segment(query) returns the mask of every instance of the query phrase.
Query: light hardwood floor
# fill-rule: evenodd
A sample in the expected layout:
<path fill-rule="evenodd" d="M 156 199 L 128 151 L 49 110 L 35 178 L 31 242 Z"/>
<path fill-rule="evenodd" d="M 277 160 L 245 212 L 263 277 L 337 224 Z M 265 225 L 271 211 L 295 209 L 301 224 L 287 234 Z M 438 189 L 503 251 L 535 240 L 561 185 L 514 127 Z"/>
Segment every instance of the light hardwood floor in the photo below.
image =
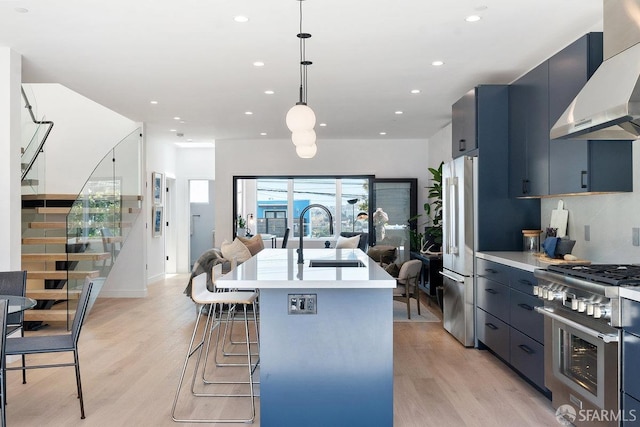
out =
<path fill-rule="evenodd" d="M 9 426 L 165 426 L 178 425 L 171 420 L 170 411 L 182 363 L 195 318 L 194 305 L 182 292 L 187 281 L 187 275 L 177 275 L 149 285 L 149 297 L 142 299 L 98 299 L 87 319 L 80 340 L 80 359 L 87 418 L 81 421 L 76 393 L 73 368 L 28 370 L 28 383 L 22 385 L 20 371 L 7 372 L 7 420 Z M 464 348 L 443 329 L 440 323 L 394 323 L 394 427 L 489 426 L 558 426 L 549 401 L 488 352 Z M 37 333 L 55 333 L 55 327 Z M 44 356 L 31 357 L 32 362 Z M 258 412 L 255 425 L 260 425 Z"/>

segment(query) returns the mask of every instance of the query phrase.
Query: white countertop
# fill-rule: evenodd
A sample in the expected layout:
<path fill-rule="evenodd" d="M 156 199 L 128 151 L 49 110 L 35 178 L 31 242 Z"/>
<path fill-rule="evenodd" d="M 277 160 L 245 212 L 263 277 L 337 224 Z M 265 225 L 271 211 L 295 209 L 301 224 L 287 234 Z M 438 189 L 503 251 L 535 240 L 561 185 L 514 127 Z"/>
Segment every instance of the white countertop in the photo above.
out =
<path fill-rule="evenodd" d="M 536 269 L 541 268 L 546 268 L 551 264 L 547 263 L 541 262 L 539 258 L 527 252 L 519 251 L 496 251 L 494 252 L 476 252 L 476 257 L 506 265 L 527 271 L 532 272 Z"/>
<path fill-rule="evenodd" d="M 390 288 L 396 288 L 396 280 L 363 252 L 358 249 L 311 249 L 304 249 L 304 264 L 298 265 L 297 261 L 298 255 L 296 249 L 264 249 L 253 257 L 241 264 L 235 269 L 218 279 L 221 286 L 227 286 L 239 289 L 312 288 L 341 288 L 345 289 Z M 309 260 L 326 259 L 361 260 L 366 267 L 309 267 Z M 233 284 L 224 283 L 232 280 Z"/>

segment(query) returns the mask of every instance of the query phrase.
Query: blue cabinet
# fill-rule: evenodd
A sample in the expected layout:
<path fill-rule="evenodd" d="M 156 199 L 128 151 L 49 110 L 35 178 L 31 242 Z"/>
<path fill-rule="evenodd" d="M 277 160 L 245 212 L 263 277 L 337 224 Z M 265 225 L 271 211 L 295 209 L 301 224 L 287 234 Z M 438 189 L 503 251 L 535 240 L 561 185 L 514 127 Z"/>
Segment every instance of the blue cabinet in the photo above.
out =
<path fill-rule="evenodd" d="M 476 281 L 476 295 L 477 299 L 476 322 L 478 348 L 488 348 L 502 359 L 527 380 L 548 396 L 549 392 L 544 385 L 544 321 L 542 315 L 534 311 L 535 307 L 544 303 L 532 294 L 533 285 L 536 281 L 532 273 L 499 263 L 477 258 L 476 263 L 478 274 Z"/>
<path fill-rule="evenodd" d="M 549 194 L 614 191 L 632 191 L 631 141 L 593 140 L 551 140 L 549 150 Z M 549 123 L 552 127 L 602 62 L 603 56 L 603 42 L 602 33 L 588 33 L 549 59 Z M 610 173 L 615 168 L 616 173 Z"/>
<path fill-rule="evenodd" d="M 549 92 L 548 88 L 549 76 L 549 63 L 545 61 L 515 82 L 511 85 L 509 101 L 510 105 L 509 128 L 510 145 L 509 160 L 509 192 L 512 197 L 527 197 L 549 195 L 549 189 Z"/>
<path fill-rule="evenodd" d="M 602 61 L 602 33 L 589 33 L 556 54 L 513 83 L 510 88 L 510 98 L 509 135 L 510 139 L 509 194 L 513 197 L 536 197 L 559 194 L 593 192 L 632 191 L 632 164 L 631 141 L 551 140 L 549 136 L 550 129 L 572 101 Z"/>
<path fill-rule="evenodd" d="M 456 158 L 460 156 L 470 154 L 478 147 L 476 129 L 476 88 L 468 92 L 459 100 L 452 105 L 452 157 Z"/>
<path fill-rule="evenodd" d="M 622 324 L 623 328 L 622 357 L 621 373 L 622 377 L 621 387 L 622 387 L 621 399 L 623 412 L 627 420 L 621 424 L 624 426 L 636 425 L 640 419 L 640 383 L 638 380 L 640 377 L 640 366 L 638 362 L 640 361 L 640 303 L 635 301 L 623 298 L 621 301 L 621 312 L 623 313 Z M 631 420 L 634 415 L 637 419 Z"/>

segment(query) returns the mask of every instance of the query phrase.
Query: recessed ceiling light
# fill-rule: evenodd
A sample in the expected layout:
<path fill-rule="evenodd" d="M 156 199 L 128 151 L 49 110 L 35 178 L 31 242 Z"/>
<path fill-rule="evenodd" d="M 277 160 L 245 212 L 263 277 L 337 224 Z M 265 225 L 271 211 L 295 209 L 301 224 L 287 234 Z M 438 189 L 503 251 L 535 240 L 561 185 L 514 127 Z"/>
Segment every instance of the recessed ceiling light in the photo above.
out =
<path fill-rule="evenodd" d="M 248 115 L 253 115 L 253 112 L 249 111 L 247 111 L 243 114 Z"/>
<path fill-rule="evenodd" d="M 189 138 L 188 137 L 187 142 L 193 142 L 193 139 Z"/>
<path fill-rule="evenodd" d="M 150 104 L 157 105 L 158 103 L 158 101 L 150 101 Z"/>
<path fill-rule="evenodd" d="M 180 123 L 183 124 L 186 122 L 184 120 L 180 120 Z"/>
<path fill-rule="evenodd" d="M 256 61 L 252 64 L 256 67 L 262 67 L 266 64 L 264 62 L 260 61 Z"/>
<path fill-rule="evenodd" d="M 325 123 L 320 123 L 319 126 L 321 127 L 325 127 L 328 125 Z"/>
<path fill-rule="evenodd" d="M 174 120 L 181 120 L 181 118 L 177 116 L 176 117 L 175 115 Z"/>
<path fill-rule="evenodd" d="M 379 134 L 384 136 L 385 135 L 388 133 L 384 132 L 380 132 Z"/>
<path fill-rule="evenodd" d="M 398 115 L 402 115 L 403 113 L 404 112 L 399 110 L 394 112 L 396 113 L 394 114 Z"/>
<path fill-rule="evenodd" d="M 261 132 L 260 134 L 261 136 L 265 136 L 268 134 L 265 132 Z"/>
<path fill-rule="evenodd" d="M 245 16 L 239 15 L 234 17 L 234 21 L 240 23 L 244 23 L 249 21 L 249 18 Z"/>
<path fill-rule="evenodd" d="M 412 90 L 411 91 L 412 94 L 417 94 L 421 93 L 421 90 L 417 89 L 414 89 Z"/>
<path fill-rule="evenodd" d="M 469 15 L 471 16 L 467 16 L 465 19 L 466 22 L 476 22 L 480 20 L 481 18 L 480 16 L 476 15 Z"/>
<path fill-rule="evenodd" d="M 28 13 L 29 11 L 28 9 L 21 7 L 20 7 L 13 9 L 18 13 Z"/>
<path fill-rule="evenodd" d="M 264 93 L 268 95 L 271 95 L 275 93 L 273 90 L 266 90 Z"/>
<path fill-rule="evenodd" d="M 432 64 L 434 66 L 441 66 L 445 63 L 444 62 L 440 60 L 435 60 L 437 61 L 433 61 Z"/>
<path fill-rule="evenodd" d="M 176 129 L 171 129 L 168 131 L 172 132 L 176 132 L 178 130 Z"/>

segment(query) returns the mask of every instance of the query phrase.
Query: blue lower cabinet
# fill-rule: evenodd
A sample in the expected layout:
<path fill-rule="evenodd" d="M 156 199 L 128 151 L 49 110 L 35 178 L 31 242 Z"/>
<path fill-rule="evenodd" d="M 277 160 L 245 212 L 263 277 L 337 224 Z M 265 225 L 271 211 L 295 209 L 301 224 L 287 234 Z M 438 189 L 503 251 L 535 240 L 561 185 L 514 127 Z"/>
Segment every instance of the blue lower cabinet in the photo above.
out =
<path fill-rule="evenodd" d="M 477 277 L 477 306 L 506 322 L 509 322 L 509 287 L 501 284 L 492 280 L 489 280 L 482 277 Z"/>
<path fill-rule="evenodd" d="M 544 346 L 514 328 L 510 328 L 510 364 L 523 375 L 540 388 L 544 390 Z"/>
<path fill-rule="evenodd" d="M 623 363 L 622 367 L 623 369 L 622 388 L 624 392 L 639 400 L 640 400 L 640 384 L 638 380 L 640 377 L 640 337 L 625 331 L 623 334 L 623 346 L 622 350 L 623 354 Z"/>
<path fill-rule="evenodd" d="M 509 361 L 509 326 L 494 316 L 480 309 L 476 310 L 477 334 L 478 340 L 489 348 L 500 357 L 506 361 Z"/>
<path fill-rule="evenodd" d="M 533 296 L 524 293 L 517 290 L 511 289 L 510 300 L 510 325 L 520 331 L 539 342 L 544 342 L 544 320 L 543 315 L 534 310 L 535 306 L 543 306 L 543 300 Z"/>
<path fill-rule="evenodd" d="M 637 400 L 623 392 L 622 397 L 623 420 L 621 425 L 625 427 L 630 426 L 638 426 L 640 423 L 640 401 Z"/>

